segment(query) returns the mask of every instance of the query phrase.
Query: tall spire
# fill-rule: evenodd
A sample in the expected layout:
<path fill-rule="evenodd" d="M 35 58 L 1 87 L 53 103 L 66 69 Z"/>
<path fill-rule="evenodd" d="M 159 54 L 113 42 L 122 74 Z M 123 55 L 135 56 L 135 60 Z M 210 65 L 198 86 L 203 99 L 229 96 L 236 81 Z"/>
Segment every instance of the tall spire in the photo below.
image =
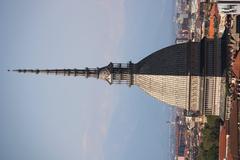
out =
<path fill-rule="evenodd" d="M 75 69 L 19 69 L 13 70 L 14 72 L 23 73 L 43 74 L 52 75 L 74 76 L 84 76 L 87 78 L 92 77 L 94 78 L 106 80 L 109 84 L 117 83 L 118 84 L 123 84 L 121 83 L 132 85 L 133 77 L 133 68 L 134 64 L 130 62 L 128 63 L 111 63 L 108 65 L 104 67 L 100 68 L 95 68 Z"/>
<path fill-rule="evenodd" d="M 98 74 L 99 70 L 98 68 L 94 69 L 91 69 L 88 68 L 84 69 L 22 69 L 12 70 L 19 73 L 27 73 L 44 74 L 58 75 L 69 76 L 83 76 L 87 77 L 87 78 L 91 76 L 91 77 L 95 77 L 98 78 Z"/>

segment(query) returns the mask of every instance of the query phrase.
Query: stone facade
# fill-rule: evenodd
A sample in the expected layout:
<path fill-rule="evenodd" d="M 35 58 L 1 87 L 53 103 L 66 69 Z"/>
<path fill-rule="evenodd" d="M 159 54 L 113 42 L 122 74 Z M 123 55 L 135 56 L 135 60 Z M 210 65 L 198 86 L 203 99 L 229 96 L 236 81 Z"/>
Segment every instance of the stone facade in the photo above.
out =
<path fill-rule="evenodd" d="M 160 101 L 170 105 L 179 107 L 183 109 L 200 112 L 207 115 L 219 115 L 221 85 L 222 72 L 221 53 L 221 44 L 219 40 L 215 40 L 203 39 L 200 43 L 191 42 L 170 46 L 153 53 L 136 64 L 135 63 L 135 68 L 133 84 L 138 86 L 150 95 Z"/>
<path fill-rule="evenodd" d="M 181 76 L 161 75 L 153 75 L 135 74 L 134 77 L 134 84 L 143 89 L 146 93 L 160 101 L 173 106 L 177 106 L 186 109 L 188 108 L 189 98 L 189 76 Z"/>
<path fill-rule="evenodd" d="M 138 86 L 150 95 L 163 102 L 171 105 L 181 107 L 179 108 L 195 111 L 199 111 L 200 95 L 200 43 L 187 42 L 187 43 L 179 44 L 168 47 L 158 51 L 154 53 L 142 60 L 136 64 L 136 71 L 134 75 L 134 84 Z"/>
<path fill-rule="evenodd" d="M 121 84 L 136 85 L 142 89 L 151 96 L 164 103 L 184 109 L 192 111 L 198 111 L 202 114 L 213 115 L 219 115 L 221 84 L 222 73 L 221 52 L 221 44 L 219 40 L 214 40 L 204 39 L 200 42 L 189 42 L 170 46 L 162 49 L 151 54 L 142 60 L 135 64 L 131 62 L 127 63 L 111 63 L 105 67 L 99 68 L 72 69 L 40 70 L 25 69 L 23 70 L 14 70 L 18 72 L 29 73 L 35 73 L 37 74 L 42 73 L 69 76 L 84 76 L 87 78 L 91 77 L 105 80 L 110 84 Z"/>

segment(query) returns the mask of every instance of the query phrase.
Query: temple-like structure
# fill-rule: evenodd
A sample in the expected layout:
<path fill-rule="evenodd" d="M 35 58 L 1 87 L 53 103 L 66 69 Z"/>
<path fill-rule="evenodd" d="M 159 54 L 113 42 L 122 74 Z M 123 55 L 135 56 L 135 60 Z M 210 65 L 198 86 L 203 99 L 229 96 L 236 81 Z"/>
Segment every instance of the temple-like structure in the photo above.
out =
<path fill-rule="evenodd" d="M 146 92 L 146 93 L 160 101 L 170 105 L 179 107 L 187 110 L 209 115 L 219 115 L 222 71 L 221 52 L 221 41 L 215 40 L 204 39 L 200 42 L 191 42 L 173 45 L 155 52 L 137 63 L 111 63 L 105 67 L 99 68 L 71 69 L 55 69 L 51 70 L 47 69 L 45 70 L 19 69 L 14 71 L 26 73 L 33 73 L 40 74 L 40 73 L 69 76 L 79 76 L 92 77 L 105 80 L 110 84 L 119 84 L 136 85 Z"/>

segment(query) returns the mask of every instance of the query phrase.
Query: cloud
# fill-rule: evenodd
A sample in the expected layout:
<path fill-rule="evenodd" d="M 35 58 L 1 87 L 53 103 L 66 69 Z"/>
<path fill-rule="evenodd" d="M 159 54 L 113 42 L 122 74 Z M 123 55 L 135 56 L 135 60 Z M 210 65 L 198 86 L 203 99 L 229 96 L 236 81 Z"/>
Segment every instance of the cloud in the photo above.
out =
<path fill-rule="evenodd" d="M 114 106 L 116 106 L 110 91 L 105 89 L 103 89 L 100 96 L 95 100 L 94 104 L 98 104 L 98 106 L 94 106 L 94 110 L 88 111 L 87 115 L 84 116 L 86 121 L 86 124 L 81 137 L 81 159 L 86 160 L 104 160 L 104 150 L 103 145 L 108 135 L 109 128 L 114 110 Z M 107 30 L 105 37 L 102 37 L 103 42 L 101 42 L 102 48 L 101 53 L 106 61 L 110 61 L 115 58 L 118 51 L 119 45 L 125 30 L 125 11 L 124 0 L 97 0 L 96 4 L 99 6 L 104 13 L 103 14 L 105 15 L 104 19 Z"/>
<path fill-rule="evenodd" d="M 81 148 L 82 147 L 81 151 L 82 155 L 81 154 L 81 159 L 86 160 L 103 160 L 104 158 L 103 152 L 101 148 L 102 148 L 102 145 L 100 140 L 99 137 L 96 137 L 93 132 L 88 132 L 90 131 L 86 130 L 83 135 L 82 140 Z"/>
<path fill-rule="evenodd" d="M 109 29 L 107 34 L 105 38 L 104 36 L 105 41 L 107 38 L 107 42 L 111 42 L 106 44 L 104 56 L 106 61 L 110 61 L 114 58 L 116 53 L 117 53 L 118 47 L 119 45 L 125 30 L 125 25 L 126 21 L 125 16 L 125 0 L 100 0 L 99 2 L 98 0 L 98 5 L 103 8 L 107 15 L 107 21 L 108 29 Z"/>
<path fill-rule="evenodd" d="M 95 98 L 95 103 L 100 105 L 94 107 L 94 111 L 93 112 L 87 114 L 91 114 L 86 118 L 86 126 L 84 129 L 81 139 L 81 159 L 86 160 L 104 160 L 104 150 L 103 145 L 108 135 L 109 127 L 111 122 L 112 116 L 114 110 L 114 106 L 116 106 L 115 102 L 112 101 L 111 97 L 111 93 L 106 90 L 105 92 L 103 89 L 101 96 L 99 96 L 96 100 Z M 109 96 L 109 99 L 105 98 Z"/>

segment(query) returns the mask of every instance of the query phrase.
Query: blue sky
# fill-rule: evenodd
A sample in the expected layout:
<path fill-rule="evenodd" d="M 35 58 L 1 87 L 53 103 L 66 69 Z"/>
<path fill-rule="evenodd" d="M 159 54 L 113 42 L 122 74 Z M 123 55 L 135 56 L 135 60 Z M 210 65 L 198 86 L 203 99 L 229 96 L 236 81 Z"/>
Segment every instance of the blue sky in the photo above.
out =
<path fill-rule="evenodd" d="M 0 57 L 0 82 L 1 86 L 0 95 L 0 125 L 1 129 L 0 136 L 0 160 L 7 160 L 23 159 L 28 160 L 40 160 L 44 159 L 55 160 L 123 160 L 169 159 L 169 126 L 165 123 L 170 117 L 171 108 L 150 97 L 138 88 L 134 86 L 130 88 L 123 85 L 114 85 L 110 86 L 104 81 L 79 77 L 72 77 L 24 75 L 5 71 L 9 69 L 22 68 L 75 68 L 94 67 L 107 65 L 110 61 L 115 62 L 137 62 L 142 58 L 157 50 L 174 43 L 173 17 L 174 1 L 163 0 L 40 0 L 0 0 Z"/>

